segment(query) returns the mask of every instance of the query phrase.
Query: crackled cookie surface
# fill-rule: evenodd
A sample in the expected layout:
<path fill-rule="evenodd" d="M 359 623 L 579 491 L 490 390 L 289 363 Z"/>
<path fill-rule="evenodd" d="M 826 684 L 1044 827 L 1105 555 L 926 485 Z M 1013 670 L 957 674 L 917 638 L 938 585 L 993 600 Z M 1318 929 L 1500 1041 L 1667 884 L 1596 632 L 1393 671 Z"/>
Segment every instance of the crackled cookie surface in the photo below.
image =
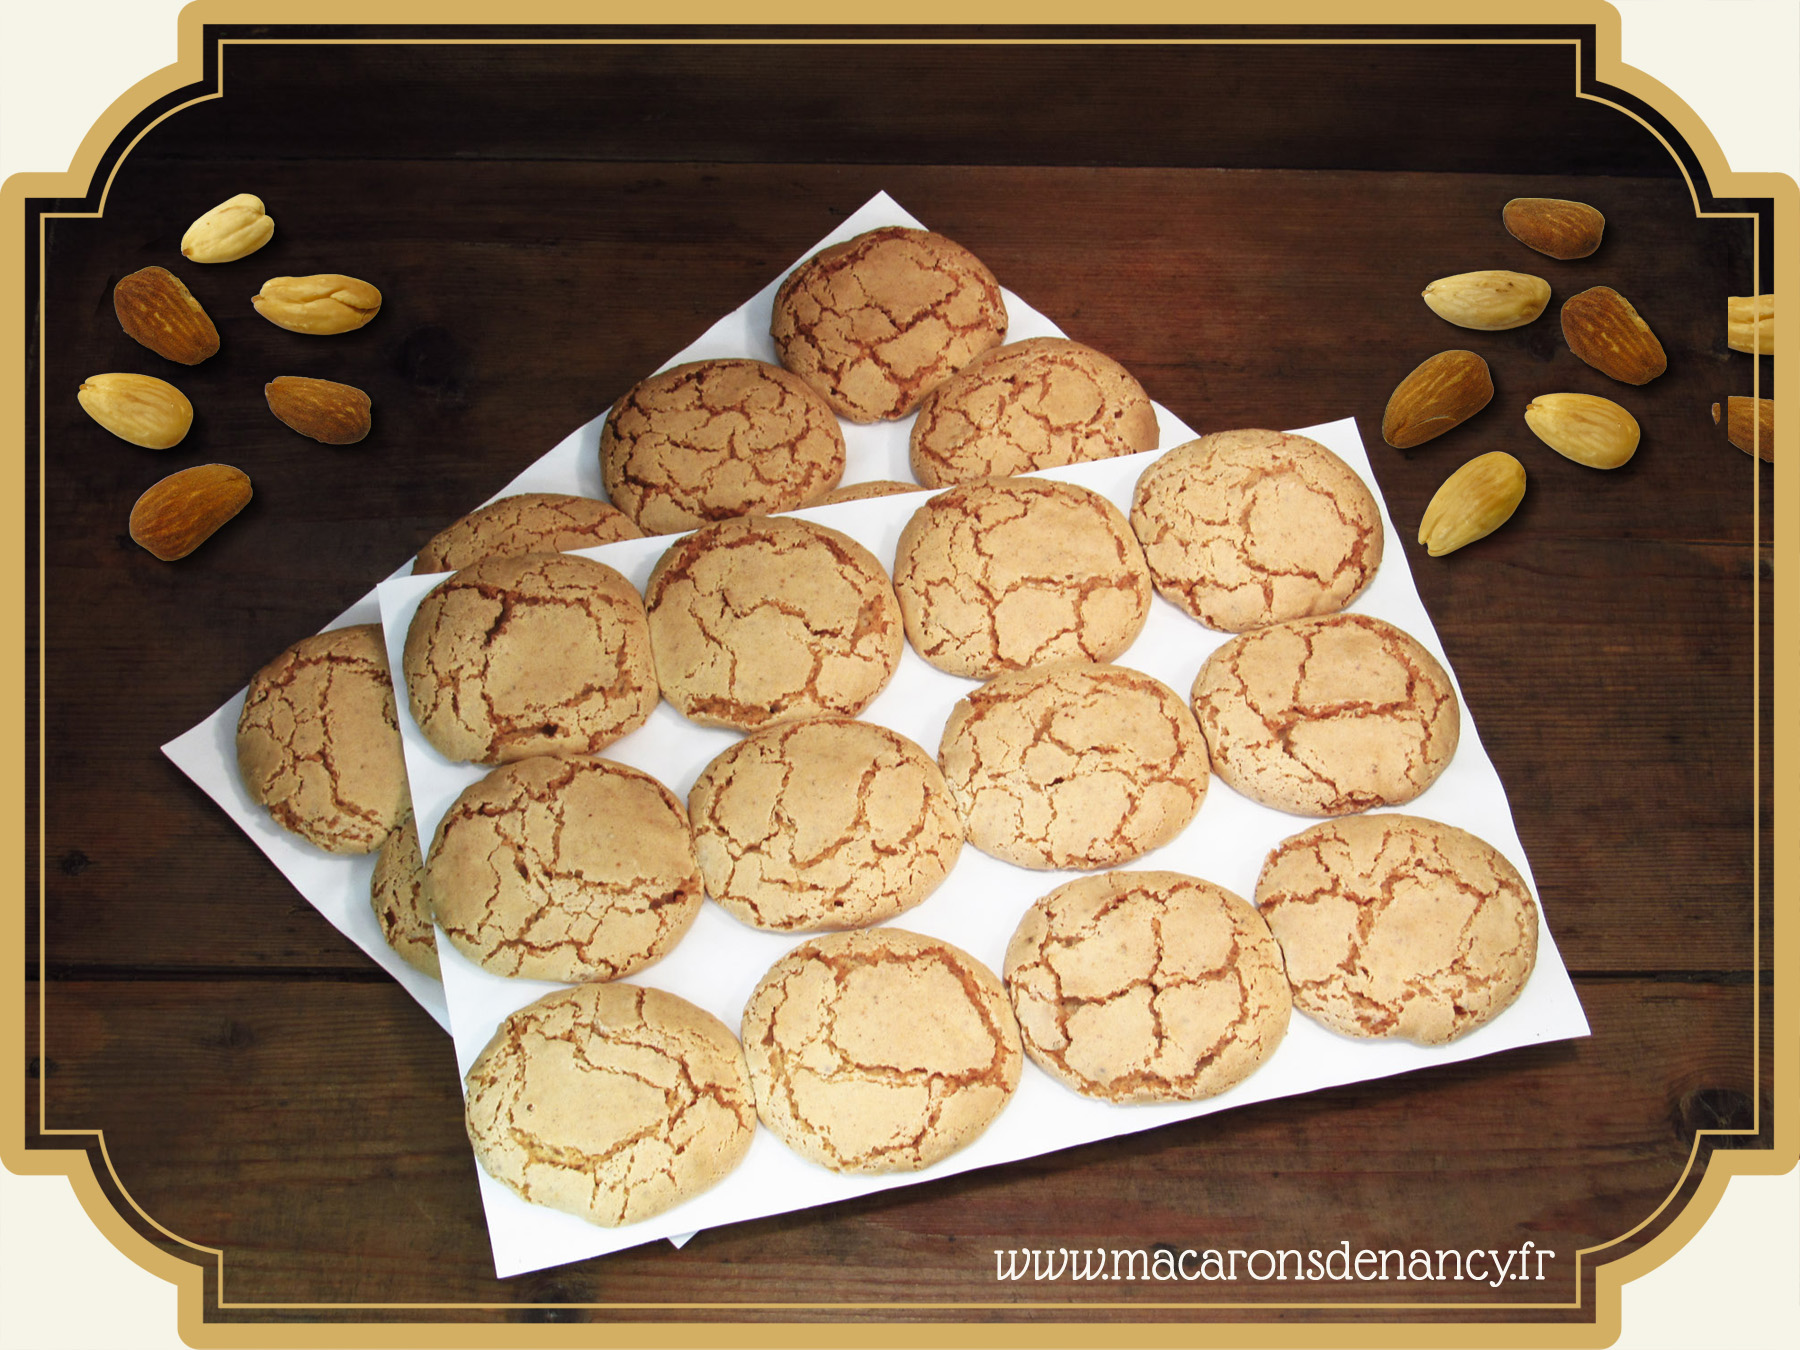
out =
<path fill-rule="evenodd" d="M 369 853 L 379 848 L 409 808 L 408 791 L 393 688 L 380 625 L 359 625 L 305 637 L 253 676 L 235 734 L 238 763 L 245 789 L 282 827 L 329 852 L 349 854 Z"/>
<path fill-rule="evenodd" d="M 603 501 L 566 494 L 532 493 L 506 497 L 482 507 L 442 530 L 419 551 L 413 567 L 414 574 L 459 570 L 487 558 L 584 549 L 625 539 L 642 537 L 643 532 L 623 512 Z"/>
<path fill-rule="evenodd" d="M 919 484 L 894 480 L 870 480 L 838 487 L 805 504 L 819 506 L 922 491 Z"/>
<path fill-rule="evenodd" d="M 1460 714 L 1455 692 L 1444 669 L 1417 641 L 1391 624 L 1366 615 L 1346 614 L 1277 624 L 1241 635 L 1217 648 L 1201 669 L 1193 689 L 1193 707 L 1209 748 L 1214 771 L 1237 791 L 1268 806 L 1300 815 L 1338 815 L 1407 802 L 1426 790 L 1450 762 L 1459 740 Z"/>
<path fill-rule="evenodd" d="M 401 826 L 388 837 L 376 860 L 371 880 L 371 905 L 387 944 L 412 966 L 435 979 L 442 979 L 436 944 L 431 905 L 426 893 L 424 863 L 414 818 L 409 809 Z"/>
<path fill-rule="evenodd" d="M 651 776 L 624 765 L 594 758 L 543 756 L 503 765 L 464 791 L 441 820 L 426 862 L 427 886 L 438 924 L 460 952 L 495 974 L 567 982 L 613 979 L 648 966 L 674 945 L 692 924 L 702 902 L 704 887 L 692 851 L 685 808 Z"/>
<path fill-rule="evenodd" d="M 665 991 L 624 985 L 591 984 L 552 993 L 507 1017 L 466 1075 L 466 1128 L 475 1153 L 487 1173 L 529 1201 L 578 1215 L 600 1226 L 617 1227 L 659 1214 L 717 1183 L 737 1166 L 750 1146 L 757 1117 L 741 1049 L 729 1029 L 705 1011 Z"/>
<path fill-rule="evenodd" d="M 782 364 L 812 385 L 840 415 L 858 424 L 906 416 L 928 392 L 983 351 L 1003 341 L 1008 320 L 1000 287 L 989 269 L 960 244 L 934 232 L 887 226 L 827 248 L 800 266 L 784 280 L 774 301 L 771 330 Z"/>
<path fill-rule="evenodd" d="M 923 901 L 946 878 L 962 847 L 964 829 L 937 764 L 911 740 L 877 724 L 833 717 L 782 723 L 762 729 L 724 751 L 703 770 L 688 797 L 696 853 L 708 893 L 737 918 L 758 928 L 790 931 L 864 926 L 892 916 Z"/>
<path fill-rule="evenodd" d="M 776 962 L 750 996 L 742 1020 L 743 1044 L 760 1117 L 784 1142 L 807 1158 L 839 1172 L 878 1173 L 923 1169 L 979 1137 L 1006 1104 L 1019 1082 L 1023 1060 L 1016 1021 L 998 977 L 953 945 L 899 929 L 877 928 L 833 934 L 804 943 Z"/>
<path fill-rule="evenodd" d="M 1472 834 L 1441 823 L 1407 815 L 1376 814 L 1326 822 L 1286 839 L 1270 854 L 1256 886 L 1256 903 L 1282 946 L 1297 1008 L 1338 1032 L 1357 1037 L 1396 1037 L 1430 1045 L 1454 1040 L 1497 1016 L 1515 1000 L 1534 968 L 1539 924 L 1536 904 L 1520 874 L 1498 850 Z"/>
<path fill-rule="evenodd" d="M 938 757 L 976 848 L 1028 869 L 1095 868 L 1126 862 L 1173 839 L 1198 812 L 1209 782 L 1206 748 L 1189 710 L 1172 690 L 1146 674 L 1111 665 L 1068 664 L 998 676 L 955 705 L 945 727 Z"/>
<path fill-rule="evenodd" d="M 1245 900 L 1211 883 L 1172 871 L 1123 871 L 1081 878 L 1052 891 L 1027 910 L 1007 948 L 1005 978 L 1027 1055 L 1078 1093 L 1117 1102 L 1188 1101 L 1214 1096 L 1243 1080 L 1276 1050 L 1289 1023 L 1291 999 L 1280 950 L 1262 917 Z"/>
<path fill-rule="evenodd" d="M 599 453 L 605 487 L 612 502 L 651 533 L 675 533 L 725 518 L 781 512 L 811 502 L 837 485 L 845 465 L 845 440 L 830 405 L 803 380 L 781 367 L 750 359 L 721 359 L 683 364 L 650 377 L 633 387 L 612 407 L 601 433 Z"/>
<path fill-rule="evenodd" d="M 910 438 L 912 472 L 927 486 L 945 486 L 984 477 L 1006 476 L 1155 449 L 1159 436 L 1153 405 L 1139 383 L 1118 362 L 1081 344 L 1058 338 L 1035 338 L 993 349 L 944 383 L 922 403 Z"/>
<path fill-rule="evenodd" d="M 664 697 L 693 721 L 745 730 L 786 719 L 829 713 L 856 715 L 875 698 L 897 667 L 903 643 L 903 626 L 891 585 L 878 559 L 845 534 L 804 521 L 777 516 L 719 522 L 677 541 L 658 561 L 646 589 L 650 637 Z"/>
<path fill-rule="evenodd" d="M 408 631 L 402 660 L 412 715 L 430 744 L 452 759 L 491 764 L 542 753 L 593 753 L 644 723 L 660 697 L 642 602 L 633 586 L 614 569 L 587 558 L 556 553 L 486 559 L 452 575 L 422 600 Z"/>
<path fill-rule="evenodd" d="M 1073 485 L 1024 478 L 980 480 L 943 491 L 922 505 L 902 530 L 896 553 L 894 585 L 909 640 L 927 662 L 952 674 L 983 677 L 1058 660 L 1107 661 L 1123 652 L 1138 635 L 1148 615 L 1152 592 L 1150 573 L 1124 515 L 1101 495 Z"/>
<path fill-rule="evenodd" d="M 1155 461 L 1138 480 L 1130 517 L 1161 594 L 1211 628 L 1237 632 L 1283 620 L 1337 612 L 1347 607 L 1373 579 L 1384 549 L 1380 513 L 1368 487 L 1349 465 L 1316 440 L 1272 431 L 1245 430 L 1216 433 L 1177 447 Z"/>

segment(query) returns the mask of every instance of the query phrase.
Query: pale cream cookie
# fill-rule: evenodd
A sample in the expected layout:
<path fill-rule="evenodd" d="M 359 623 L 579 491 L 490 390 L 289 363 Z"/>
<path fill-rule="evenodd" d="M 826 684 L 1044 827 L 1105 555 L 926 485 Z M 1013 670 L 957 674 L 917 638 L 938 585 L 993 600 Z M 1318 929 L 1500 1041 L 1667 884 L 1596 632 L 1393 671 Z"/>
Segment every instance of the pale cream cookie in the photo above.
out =
<path fill-rule="evenodd" d="M 446 527 L 420 549 L 412 570 L 415 575 L 462 569 L 487 558 L 570 551 L 643 536 L 643 532 L 623 512 L 603 501 L 568 494 L 526 493 L 498 499 Z"/>
<path fill-rule="evenodd" d="M 1218 1095 L 1243 1080 L 1276 1051 L 1290 1020 L 1291 999 L 1280 949 L 1261 915 L 1241 898 L 1210 882 L 1168 871 L 1118 871 L 1078 879 L 1052 891 L 1026 911 L 1008 946 L 1004 974 L 1027 1054 L 1045 1070 L 1080 1094 L 1116 1102 L 1191 1101 Z"/>
<path fill-rule="evenodd" d="M 1159 458 L 1139 477 L 1130 517 L 1161 594 L 1211 629 L 1238 632 L 1279 621 L 1338 612 L 1348 607 L 1373 579 L 1383 553 L 1383 524 L 1372 492 L 1354 470 L 1326 447 L 1306 437 L 1261 430 L 1218 432 L 1181 445 Z"/>
<path fill-rule="evenodd" d="M 771 331 L 782 364 L 816 388 L 839 414 L 857 424 L 901 418 L 910 412 L 929 391 L 982 352 L 1003 342 L 1008 320 L 999 284 L 987 267 L 961 245 L 930 231 L 886 226 L 824 249 L 785 278 L 774 300 Z"/>
<path fill-rule="evenodd" d="M 879 922 L 919 903 L 944 882 L 963 844 L 964 830 L 938 765 L 914 742 L 878 724 L 829 716 L 763 727 L 725 750 L 702 771 L 689 794 L 688 808 L 695 849 L 708 893 L 738 919 L 757 928 L 790 931 L 856 927 Z"/>
<path fill-rule="evenodd" d="M 1335 1031 L 1358 1037 L 1397 1037 L 1429 1045 L 1455 1040 L 1494 1018 L 1514 1002 L 1534 968 L 1539 924 L 1537 906 L 1522 876 L 1498 850 L 1470 833 L 1432 820 L 1397 814 L 1378 814 L 1328 821 L 1286 839 L 1269 855 L 1257 884 L 1256 902 L 1282 947 L 1297 1008 Z"/>
<path fill-rule="evenodd" d="M 402 660 L 412 716 L 427 740 L 450 759 L 491 764 L 538 754 L 596 752 L 645 723 L 660 697 L 643 604 L 635 588 L 617 571 L 597 561 L 569 554 L 531 554 L 483 560 L 450 576 L 421 600 L 407 634 Z"/>
<path fill-rule="evenodd" d="M 1189 710 L 1168 686 L 1134 669 L 1102 664 L 1065 664 L 997 676 L 956 704 L 944 729 L 938 757 L 976 849 L 1020 866 L 1038 869 L 1105 867 L 1127 862 L 1175 838 L 1197 814 L 1210 781 L 1205 744 Z"/>
<path fill-rule="evenodd" d="M 650 638 L 664 697 L 692 721 L 744 730 L 787 719 L 829 713 L 856 715 L 872 702 L 897 668 L 904 640 L 899 609 L 885 570 L 868 550 L 838 531 L 787 516 L 722 521 L 676 541 L 656 564 L 645 590 Z"/>
<path fill-rule="evenodd" d="M 542 756 L 503 765 L 463 791 L 440 822 L 426 861 L 426 883 L 438 925 L 460 953 L 495 974 L 565 982 L 612 979 L 645 968 L 682 938 L 698 913 L 704 895 L 683 806 L 661 783 L 634 768 L 598 758 Z"/>
<path fill-rule="evenodd" d="M 1059 660 L 1109 661 L 1123 652 L 1139 634 L 1149 614 L 1152 578 L 1125 516 L 1103 496 L 1081 487 L 1038 478 L 982 479 L 943 491 L 922 505 L 902 530 L 896 552 L 894 585 L 909 640 L 925 661 L 949 673 L 980 678 Z"/>
<path fill-rule="evenodd" d="M 364 854 L 378 849 L 409 809 L 409 796 L 392 682 L 380 625 L 358 625 L 303 638 L 252 676 L 237 728 L 236 747 L 241 778 L 250 797 L 268 810 L 277 824 L 322 849 L 341 854 Z"/>
<path fill-rule="evenodd" d="M 388 838 L 378 854 L 371 880 L 371 905 L 386 942 L 408 964 L 435 979 L 442 979 L 436 945 L 432 910 L 426 889 L 426 873 L 415 821 L 409 809 L 402 824 Z"/>
<path fill-rule="evenodd" d="M 702 1009 L 662 990 L 619 984 L 590 984 L 551 993 L 506 1018 L 466 1075 L 465 1125 L 476 1156 L 488 1174 L 530 1202 L 570 1213 L 607 1228 L 631 1224 L 661 1213 L 717 1184 L 741 1162 L 752 1141 L 757 1116 L 741 1049 L 728 1027 Z"/>
<path fill-rule="evenodd" d="M 1213 770 L 1231 787 L 1261 804 L 1299 815 L 1335 816 L 1410 801 L 1426 790 L 1450 763 L 1459 740 L 1460 712 L 1454 689 L 1444 669 L 1417 641 L 1393 625 L 1367 615 L 1344 614 L 1277 624 L 1242 634 L 1216 649 L 1202 668 L 1193 687 L 1193 706 L 1210 752 Z"/>
<path fill-rule="evenodd" d="M 1023 1061 L 1016 1022 L 999 979 L 972 956 L 945 942 L 892 927 L 841 932 L 806 941 L 776 962 L 757 986 L 743 1011 L 742 1040 L 760 1118 L 790 1149 L 839 1173 L 880 1173 L 924 1169 L 974 1140 L 997 1117 L 1018 1085 Z"/>

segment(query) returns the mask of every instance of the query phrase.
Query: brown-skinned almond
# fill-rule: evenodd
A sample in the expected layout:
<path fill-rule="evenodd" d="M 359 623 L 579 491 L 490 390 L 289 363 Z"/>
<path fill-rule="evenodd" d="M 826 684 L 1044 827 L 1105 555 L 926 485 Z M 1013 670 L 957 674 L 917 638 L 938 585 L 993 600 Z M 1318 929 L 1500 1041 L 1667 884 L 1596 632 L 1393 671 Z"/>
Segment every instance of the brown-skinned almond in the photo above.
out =
<path fill-rule="evenodd" d="M 325 444 L 346 445 L 361 442 L 371 430 L 371 400 L 365 392 L 350 385 L 310 377 L 280 376 L 265 386 L 265 396 L 271 412 L 282 422 L 300 434 Z"/>
<path fill-rule="evenodd" d="M 164 478 L 144 492 L 133 507 L 128 524 L 131 538 L 162 561 L 171 561 L 185 557 L 243 509 L 252 497 L 251 481 L 240 469 L 220 463 L 190 467 Z"/>
<path fill-rule="evenodd" d="M 1741 396 L 1730 396 L 1727 401 L 1727 429 L 1730 442 L 1745 452 L 1757 455 L 1763 460 L 1772 462 L 1775 433 L 1774 418 L 1774 400 Z"/>
<path fill-rule="evenodd" d="M 1503 206 L 1503 224 L 1511 235 L 1529 247 L 1555 259 L 1568 260 L 1588 257 L 1597 250 L 1603 238 L 1605 219 L 1602 213 L 1585 203 L 1555 198 L 1514 198 Z"/>
<path fill-rule="evenodd" d="M 220 343 L 217 329 L 207 313 L 182 282 L 166 269 L 155 265 L 124 276 L 114 287 L 115 312 L 124 331 L 138 342 L 167 359 L 186 365 L 195 365 L 217 353 Z"/>
<path fill-rule="evenodd" d="M 1612 378 L 1633 385 L 1642 385 L 1666 372 L 1667 358 L 1661 343 L 1628 300 L 1611 287 L 1596 286 L 1569 298 L 1561 310 L 1562 330 L 1568 347 L 1580 359 Z"/>
<path fill-rule="evenodd" d="M 1400 382 L 1387 403 L 1382 422 L 1382 438 L 1396 449 L 1412 448 L 1447 432 L 1482 409 L 1493 397 L 1494 387 L 1487 363 L 1474 352 L 1455 348 L 1429 357 Z"/>

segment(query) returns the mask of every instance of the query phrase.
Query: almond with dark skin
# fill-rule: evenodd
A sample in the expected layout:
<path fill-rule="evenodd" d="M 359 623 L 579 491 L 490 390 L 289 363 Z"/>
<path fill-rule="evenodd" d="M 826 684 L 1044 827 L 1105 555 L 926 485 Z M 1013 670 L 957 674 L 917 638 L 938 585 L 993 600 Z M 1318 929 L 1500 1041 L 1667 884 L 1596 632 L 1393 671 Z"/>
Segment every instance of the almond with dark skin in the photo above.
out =
<path fill-rule="evenodd" d="M 1741 396 L 1730 396 L 1727 401 L 1727 429 L 1730 442 L 1747 453 L 1755 454 L 1765 461 L 1772 462 L 1775 433 L 1774 420 L 1774 400 Z"/>
<path fill-rule="evenodd" d="M 1447 432 L 1484 408 L 1493 397 L 1494 387 L 1487 363 L 1474 352 L 1455 348 L 1430 357 L 1402 380 L 1390 397 L 1382 421 L 1383 440 L 1397 449 L 1412 448 Z"/>
<path fill-rule="evenodd" d="M 1606 220 L 1600 211 L 1584 203 L 1554 198 L 1515 198 L 1503 207 L 1503 223 L 1510 234 L 1536 251 L 1561 260 L 1584 258 L 1597 251 L 1603 236 Z"/>
<path fill-rule="evenodd" d="M 328 445 L 347 445 L 363 441 L 371 429 L 371 400 L 365 392 L 350 385 L 309 377 L 280 376 L 265 386 L 265 395 L 271 412 L 282 422 L 300 434 Z"/>
<path fill-rule="evenodd" d="M 253 495 L 249 478 L 240 469 L 220 463 L 187 468 L 161 480 L 143 493 L 132 509 L 128 526 L 131 538 L 159 559 L 169 562 L 188 555 L 246 506 Z"/>
<path fill-rule="evenodd" d="M 1582 360 L 1615 380 L 1634 385 L 1642 385 L 1666 372 L 1667 359 L 1662 345 L 1636 310 L 1620 293 L 1609 287 L 1597 286 L 1577 294 L 1564 303 L 1561 314 L 1563 334 L 1570 350 Z"/>
<path fill-rule="evenodd" d="M 125 276 L 117 283 L 114 293 L 115 310 L 121 326 L 130 337 L 166 359 L 185 365 L 196 365 L 219 351 L 219 333 L 204 309 L 180 280 L 163 267 L 151 266 Z"/>

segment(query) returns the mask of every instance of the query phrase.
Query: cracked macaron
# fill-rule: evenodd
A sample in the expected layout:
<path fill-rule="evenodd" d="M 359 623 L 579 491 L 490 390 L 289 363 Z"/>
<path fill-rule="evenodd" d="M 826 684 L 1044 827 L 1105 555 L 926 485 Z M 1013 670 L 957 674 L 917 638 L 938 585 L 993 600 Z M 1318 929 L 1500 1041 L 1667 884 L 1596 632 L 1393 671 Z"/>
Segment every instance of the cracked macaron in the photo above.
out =
<path fill-rule="evenodd" d="M 442 978 L 436 944 L 432 910 L 426 890 L 425 868 L 414 818 L 409 808 L 401 825 L 390 835 L 377 856 L 371 879 L 371 906 L 387 944 L 411 966 L 437 980 Z"/>
<path fill-rule="evenodd" d="M 1290 1020 L 1291 999 L 1280 949 L 1261 915 L 1243 899 L 1208 881 L 1168 871 L 1117 871 L 1075 880 L 1047 894 L 1026 911 L 1007 948 L 1004 972 L 1026 1053 L 1045 1070 L 1081 1095 L 1117 1102 L 1192 1101 L 1217 1095 L 1251 1075 L 1279 1046 Z"/>
<path fill-rule="evenodd" d="M 284 829 L 331 853 L 362 854 L 378 850 L 409 809 L 409 797 L 393 687 L 380 625 L 357 625 L 310 636 L 292 646 L 252 676 L 235 734 L 238 765 L 245 790 Z"/>
<path fill-rule="evenodd" d="M 1158 458 L 1140 477 L 1133 496 L 1131 520 L 1161 594 L 1203 624 L 1217 630 L 1240 632 L 1274 622 L 1338 612 L 1348 607 L 1371 582 L 1382 558 L 1384 534 L 1380 511 L 1368 486 L 1345 461 L 1311 438 L 1264 430 L 1218 432 L 1181 445 Z"/>
<path fill-rule="evenodd" d="M 1209 782 L 1206 748 L 1191 712 L 1172 689 L 1142 672 L 1114 665 L 1069 663 L 997 676 L 957 703 L 947 720 L 938 757 L 976 849 L 1030 869 L 1093 869 L 1125 863 L 1175 838 L 1199 811 Z"/>
<path fill-rule="evenodd" d="M 1332 1029 L 1353 1037 L 1405 1039 L 1429 1046 L 1455 1040 L 1496 1017 L 1515 1001 L 1535 966 L 1539 921 L 1537 906 L 1521 874 L 1497 849 L 1466 831 L 1435 821 L 1402 814 L 1375 814 L 1325 822 L 1284 840 L 1268 857 L 1257 883 L 1255 901 L 1283 949 L 1296 1008 Z"/>
<path fill-rule="evenodd" d="M 1102 495 L 1074 485 L 1029 477 L 968 482 L 933 496 L 917 510 L 900 533 L 895 560 L 894 586 L 910 642 L 928 663 L 951 674 L 981 678 L 1060 660 L 1109 661 L 1123 652 L 1139 634 L 1149 614 L 1153 584 L 1141 550 L 1124 515 Z"/>
<path fill-rule="evenodd" d="M 778 721 L 821 714 L 856 715 L 872 702 L 896 670 L 904 643 L 902 618 L 888 576 L 874 555 L 843 533 L 788 516 L 721 521 L 676 541 L 657 562 L 645 590 L 649 634 L 663 694 L 683 715 L 698 723 L 747 730 Z"/>
<path fill-rule="evenodd" d="M 857 424 L 896 419 L 909 414 L 926 394 L 981 353 L 1003 342 L 1008 321 L 1002 292 L 992 272 L 962 245 L 931 231 L 885 226 L 823 250 L 789 273 L 775 296 L 770 329 L 782 364 L 818 390 L 837 413 Z"/>
<path fill-rule="evenodd" d="M 992 1124 L 1018 1086 L 1023 1060 L 1015 1018 L 998 978 L 974 958 L 947 942 L 892 927 L 840 932 L 805 942 L 777 961 L 754 990 L 743 1012 L 742 1041 L 760 1118 L 789 1148 L 828 1168 L 849 1174 L 922 1170 L 968 1144 Z"/>
<path fill-rule="evenodd" d="M 466 1075 L 465 1124 L 475 1155 L 489 1175 L 530 1202 L 574 1214 L 600 1226 L 619 1227 L 657 1215 L 714 1186 L 742 1161 L 753 1138 L 756 1113 L 742 1052 L 730 1029 L 707 1012 L 668 992 L 628 985 L 591 984 L 552 993 L 514 1013 L 502 1023 Z"/>
<path fill-rule="evenodd" d="M 1367 615 L 1343 614 L 1276 624 L 1237 636 L 1215 650 L 1203 666 L 1193 688 L 1193 706 L 1219 778 L 1253 801 L 1297 815 L 1334 816 L 1408 802 L 1427 790 L 1449 764 L 1459 741 L 1460 715 L 1456 693 L 1444 668 L 1415 639 L 1390 623 Z"/>
<path fill-rule="evenodd" d="M 845 441 L 831 406 L 806 381 L 778 366 L 750 359 L 719 359 L 682 364 L 641 381 L 613 404 L 600 435 L 599 460 L 610 501 L 650 533 L 676 533 L 726 518 L 782 512 L 810 503 L 837 486 L 845 465 Z"/>
<path fill-rule="evenodd" d="M 689 794 L 688 806 L 695 851 L 709 895 L 742 922 L 764 930 L 795 931 L 857 927 L 881 921 L 919 904 L 946 879 L 960 852 L 965 832 L 940 770 L 928 754 L 908 738 L 877 724 L 837 716 L 780 723 L 755 732 L 723 751 L 702 771 Z"/>
<path fill-rule="evenodd" d="M 403 666 L 412 716 L 431 746 L 453 760 L 492 764 L 539 754 L 596 752 L 645 723 L 660 697 L 643 604 L 635 588 L 616 570 L 593 560 L 569 554 L 530 554 L 486 559 L 451 575 L 421 600 L 405 639 Z"/>
<path fill-rule="evenodd" d="M 569 494 L 529 493 L 503 497 L 447 526 L 421 548 L 412 567 L 415 575 L 463 569 L 487 558 L 585 549 L 625 539 L 642 537 L 643 531 L 623 512 L 603 501 Z"/>
<path fill-rule="evenodd" d="M 439 822 L 426 862 L 427 888 L 439 927 L 460 953 L 494 974 L 564 982 L 609 980 L 640 970 L 660 958 L 681 939 L 699 912 L 704 893 L 683 805 L 660 782 L 633 767 L 597 758 L 540 756 L 504 765 L 464 790 Z"/>
<path fill-rule="evenodd" d="M 1001 477 L 1151 450 L 1159 444 L 1159 432 L 1153 404 L 1137 380 L 1115 360 L 1079 343 L 1060 338 L 1033 338 L 989 350 L 942 384 L 922 402 L 910 438 L 911 469 L 922 484 L 936 487 L 987 477 Z"/>

